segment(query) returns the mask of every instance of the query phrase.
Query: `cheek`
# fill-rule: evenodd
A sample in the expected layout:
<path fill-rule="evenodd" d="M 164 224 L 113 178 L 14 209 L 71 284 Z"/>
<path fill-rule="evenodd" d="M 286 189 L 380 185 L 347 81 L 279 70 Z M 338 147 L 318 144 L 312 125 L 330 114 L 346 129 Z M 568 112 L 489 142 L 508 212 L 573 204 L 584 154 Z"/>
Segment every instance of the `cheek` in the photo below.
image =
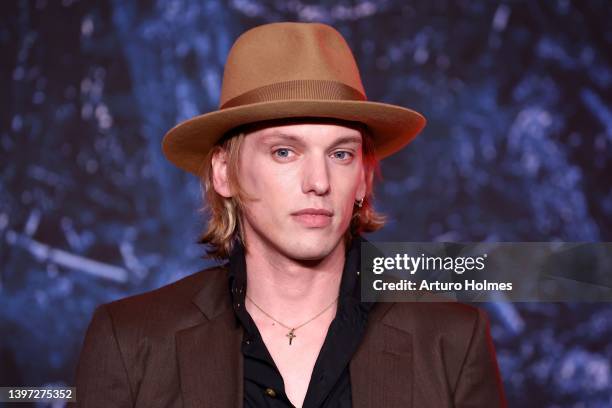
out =
<path fill-rule="evenodd" d="M 248 194 L 258 201 L 253 203 L 255 208 L 260 207 L 266 208 L 268 213 L 270 208 L 275 208 L 280 210 L 283 205 L 286 207 L 293 194 L 299 188 L 299 184 L 294 173 L 289 169 L 282 169 L 273 167 L 262 163 L 253 162 L 244 168 L 245 180 L 243 187 Z"/>
<path fill-rule="evenodd" d="M 255 198 L 261 198 L 267 188 L 266 184 L 270 177 L 270 170 L 255 156 L 252 160 L 243 160 L 243 164 L 241 167 L 241 181 L 244 190 Z"/>
<path fill-rule="evenodd" d="M 333 185 L 338 195 L 338 199 L 346 199 L 347 201 L 355 195 L 358 189 L 359 185 L 359 175 L 357 171 L 351 172 L 339 173 L 334 181 Z"/>

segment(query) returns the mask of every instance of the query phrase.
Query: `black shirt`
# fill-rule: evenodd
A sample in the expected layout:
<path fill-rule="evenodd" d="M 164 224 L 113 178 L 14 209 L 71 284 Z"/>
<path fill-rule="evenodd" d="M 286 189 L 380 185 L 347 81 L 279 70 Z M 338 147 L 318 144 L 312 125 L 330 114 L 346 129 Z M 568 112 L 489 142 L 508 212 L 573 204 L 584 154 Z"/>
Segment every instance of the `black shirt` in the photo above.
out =
<path fill-rule="evenodd" d="M 315 364 L 302 408 L 328 407 L 347 408 L 352 406 L 349 368 L 348 363 L 358 347 L 364 335 L 368 313 L 374 303 L 360 302 L 360 261 L 361 237 L 356 237 L 348 249 L 340 285 L 340 290 L 336 315 L 331 324 Z M 286 396 L 283 379 L 266 346 L 254 321 L 244 306 L 246 289 L 246 268 L 244 248 L 237 240 L 229 260 L 229 286 L 237 319 L 245 328 L 242 350 L 244 360 L 244 407 L 295 407 Z"/>

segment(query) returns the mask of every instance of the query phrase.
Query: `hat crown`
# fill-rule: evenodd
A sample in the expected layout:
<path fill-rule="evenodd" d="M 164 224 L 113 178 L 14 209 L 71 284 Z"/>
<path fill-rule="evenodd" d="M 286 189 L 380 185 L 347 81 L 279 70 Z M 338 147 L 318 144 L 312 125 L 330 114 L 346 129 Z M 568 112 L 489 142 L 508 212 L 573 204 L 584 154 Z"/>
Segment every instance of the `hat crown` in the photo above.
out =
<path fill-rule="evenodd" d="M 262 25 L 244 32 L 234 43 L 229 53 L 225 66 L 219 108 L 229 105 L 242 95 L 266 87 L 298 81 L 325 81 L 345 87 L 349 87 L 362 97 L 358 99 L 366 99 L 358 67 L 350 48 L 341 34 L 334 28 L 326 24 L 316 23 L 281 22 Z"/>

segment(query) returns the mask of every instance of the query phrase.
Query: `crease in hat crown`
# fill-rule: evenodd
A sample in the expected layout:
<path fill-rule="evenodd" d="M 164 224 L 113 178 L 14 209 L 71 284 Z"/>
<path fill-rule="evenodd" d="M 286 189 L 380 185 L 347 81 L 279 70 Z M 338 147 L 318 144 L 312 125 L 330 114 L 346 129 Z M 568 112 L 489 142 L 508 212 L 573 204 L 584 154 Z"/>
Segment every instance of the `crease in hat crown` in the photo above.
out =
<path fill-rule="evenodd" d="M 241 125 L 276 119 L 308 117 L 323 117 L 364 123 L 373 137 L 376 156 L 381 159 L 395 153 L 411 141 L 425 126 L 426 120 L 419 112 L 400 106 L 367 100 L 358 67 L 352 52 L 344 37 L 334 27 L 320 23 L 281 22 L 261 25 L 246 31 L 237 38 L 230 49 L 224 68 L 220 98 L 217 110 L 195 116 L 179 123 L 166 133 L 162 142 L 162 150 L 167 159 L 176 166 L 200 177 L 206 157 L 213 147 L 225 134 Z"/>
<path fill-rule="evenodd" d="M 243 94 L 277 84 L 285 84 L 289 87 L 293 81 L 303 85 L 306 81 L 320 81 L 319 86 L 325 86 L 324 82 L 328 81 L 328 86 L 348 87 L 354 89 L 354 100 L 366 100 L 366 95 L 355 59 L 346 41 L 338 31 L 329 25 L 318 23 L 281 22 L 268 24 L 253 28 L 245 32 L 237 39 L 229 52 L 224 71 L 219 108 L 222 109 L 230 104 L 231 100 L 238 98 Z M 309 86 L 316 86 L 311 82 Z"/>

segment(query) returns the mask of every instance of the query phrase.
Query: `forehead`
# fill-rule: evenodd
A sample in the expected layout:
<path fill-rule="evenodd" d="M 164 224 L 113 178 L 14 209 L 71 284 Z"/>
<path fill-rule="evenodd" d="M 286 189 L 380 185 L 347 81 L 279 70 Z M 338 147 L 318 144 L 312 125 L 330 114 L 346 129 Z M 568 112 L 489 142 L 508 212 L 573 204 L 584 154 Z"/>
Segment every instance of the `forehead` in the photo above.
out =
<path fill-rule="evenodd" d="M 351 143 L 360 144 L 362 140 L 361 125 L 354 122 L 350 122 L 335 120 L 296 120 L 290 121 L 261 123 L 253 126 L 246 130 L 246 134 L 251 141 L 264 142 L 275 140 L 283 140 L 306 143 Z"/>

